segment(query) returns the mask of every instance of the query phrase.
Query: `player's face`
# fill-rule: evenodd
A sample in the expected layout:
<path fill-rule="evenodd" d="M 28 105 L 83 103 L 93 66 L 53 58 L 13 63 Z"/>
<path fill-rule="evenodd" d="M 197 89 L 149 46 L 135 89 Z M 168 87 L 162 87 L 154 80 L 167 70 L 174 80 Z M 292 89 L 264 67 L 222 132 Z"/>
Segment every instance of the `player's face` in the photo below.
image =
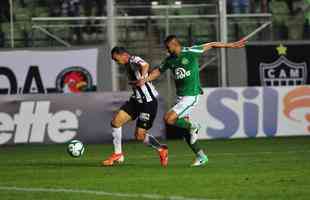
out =
<path fill-rule="evenodd" d="M 171 54 L 178 55 L 181 51 L 181 46 L 179 42 L 175 39 L 172 40 L 168 43 L 166 47 L 169 53 Z"/>
<path fill-rule="evenodd" d="M 114 53 L 116 54 L 113 54 L 112 59 L 118 63 L 119 64 L 127 64 L 128 62 L 128 55 L 126 53 L 118 54 Z"/>

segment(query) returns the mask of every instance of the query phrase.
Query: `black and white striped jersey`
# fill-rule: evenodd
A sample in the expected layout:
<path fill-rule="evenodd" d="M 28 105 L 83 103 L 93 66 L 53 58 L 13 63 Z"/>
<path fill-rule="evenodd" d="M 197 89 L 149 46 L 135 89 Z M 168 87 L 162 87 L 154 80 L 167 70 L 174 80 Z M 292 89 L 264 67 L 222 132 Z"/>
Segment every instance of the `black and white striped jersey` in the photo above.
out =
<path fill-rule="evenodd" d="M 134 93 L 133 96 L 139 103 L 143 103 L 150 102 L 157 98 L 158 94 L 158 93 L 154 86 L 151 82 L 146 82 L 143 86 L 139 87 L 133 86 L 132 88 Z M 143 59 L 137 56 L 130 56 L 128 64 L 125 65 L 128 75 L 128 77 L 129 81 L 133 81 L 138 80 L 142 78 L 140 69 L 142 64 L 146 63 Z"/>

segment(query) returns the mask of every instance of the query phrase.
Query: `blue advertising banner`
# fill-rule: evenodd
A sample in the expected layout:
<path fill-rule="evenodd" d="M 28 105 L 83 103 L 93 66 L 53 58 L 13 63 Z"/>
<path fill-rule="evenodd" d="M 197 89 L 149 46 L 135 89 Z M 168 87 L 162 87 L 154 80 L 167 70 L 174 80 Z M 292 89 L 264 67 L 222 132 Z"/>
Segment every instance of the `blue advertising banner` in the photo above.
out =
<path fill-rule="evenodd" d="M 201 139 L 224 138 L 266 137 L 283 136 L 310 135 L 310 86 L 297 86 L 295 87 L 256 87 L 234 88 L 212 88 L 204 89 L 204 94 L 200 99 L 199 103 L 193 111 L 193 119 L 202 125 L 202 130 L 199 135 Z"/>

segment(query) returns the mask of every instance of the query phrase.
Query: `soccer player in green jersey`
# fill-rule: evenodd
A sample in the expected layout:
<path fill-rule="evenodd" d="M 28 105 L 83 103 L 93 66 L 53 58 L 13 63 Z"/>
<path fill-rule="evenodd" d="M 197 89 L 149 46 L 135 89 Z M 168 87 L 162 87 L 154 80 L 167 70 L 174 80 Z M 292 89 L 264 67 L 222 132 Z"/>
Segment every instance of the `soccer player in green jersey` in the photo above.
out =
<path fill-rule="evenodd" d="M 202 90 L 201 89 L 199 73 L 199 57 L 212 48 L 241 48 L 245 46 L 246 41 L 242 40 L 232 43 L 213 42 L 191 47 L 183 47 L 178 39 L 175 35 L 171 35 L 166 38 L 165 43 L 166 48 L 168 51 L 169 55 L 163 62 L 160 67 L 155 69 L 146 77 L 137 81 L 136 84 L 137 86 L 145 84 L 147 82 L 157 79 L 160 75 L 162 73 L 169 69 L 171 70 L 174 76 L 177 96 L 176 103 L 165 115 L 164 119 L 166 124 L 173 125 L 187 130 L 187 132 L 184 136 L 185 140 L 196 156 L 196 158 L 192 166 L 202 166 L 208 162 L 208 158 L 201 147 L 199 145 L 197 139 L 200 126 L 192 122 L 189 117 L 192 110 L 197 103 Z"/>

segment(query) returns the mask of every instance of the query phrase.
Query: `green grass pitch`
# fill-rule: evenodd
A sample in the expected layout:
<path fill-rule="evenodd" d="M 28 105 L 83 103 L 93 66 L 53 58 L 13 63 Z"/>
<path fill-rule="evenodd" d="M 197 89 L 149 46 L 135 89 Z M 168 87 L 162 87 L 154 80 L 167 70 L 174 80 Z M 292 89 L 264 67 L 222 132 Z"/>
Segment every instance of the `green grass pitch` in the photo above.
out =
<path fill-rule="evenodd" d="M 199 200 L 284 200 L 288 199 L 297 200 L 310 200 L 310 137 L 289 137 L 291 138 L 218 140 L 202 141 L 202 145 L 207 148 L 209 157 L 209 164 L 202 168 L 193 168 L 189 166 L 194 157 L 183 141 L 168 141 L 170 155 L 168 168 L 161 168 L 156 152 L 140 143 L 131 142 L 123 145 L 126 156 L 125 164 L 114 167 L 100 167 L 99 162 L 111 153 L 112 145 L 88 145 L 83 157 L 76 159 L 72 158 L 67 154 L 65 145 L 23 145 L 4 147 L 0 147 L 0 200 L 7 200 L 69 200 L 73 199 L 80 200 L 152 199 Z"/>

